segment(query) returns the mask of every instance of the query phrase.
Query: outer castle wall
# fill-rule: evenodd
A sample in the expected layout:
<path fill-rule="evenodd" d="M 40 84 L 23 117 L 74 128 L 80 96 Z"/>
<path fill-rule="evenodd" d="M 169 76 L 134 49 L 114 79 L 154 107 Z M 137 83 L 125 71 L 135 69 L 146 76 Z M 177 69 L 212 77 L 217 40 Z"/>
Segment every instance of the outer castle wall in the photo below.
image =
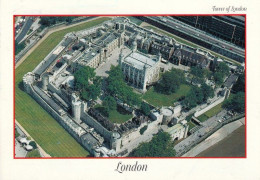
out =
<path fill-rule="evenodd" d="M 31 86 L 31 91 L 30 95 L 47 111 L 49 113 L 64 127 L 75 139 L 81 143 L 80 141 L 80 137 L 70 128 L 66 125 L 62 117 L 46 103 L 34 90 Z"/>
<path fill-rule="evenodd" d="M 76 139 L 81 145 L 91 153 L 93 153 L 93 149 L 88 143 L 84 142 L 85 141 L 81 139 L 82 136 L 88 132 L 79 135 L 68 126 L 65 122 L 65 121 L 62 116 L 61 116 L 40 97 L 34 90 L 31 85 L 26 84 L 26 88 L 28 88 L 30 89 L 30 93 L 29 93 L 44 109 L 45 110 L 49 113 L 50 113 L 52 117 L 56 120 L 68 131 L 70 135 Z"/>

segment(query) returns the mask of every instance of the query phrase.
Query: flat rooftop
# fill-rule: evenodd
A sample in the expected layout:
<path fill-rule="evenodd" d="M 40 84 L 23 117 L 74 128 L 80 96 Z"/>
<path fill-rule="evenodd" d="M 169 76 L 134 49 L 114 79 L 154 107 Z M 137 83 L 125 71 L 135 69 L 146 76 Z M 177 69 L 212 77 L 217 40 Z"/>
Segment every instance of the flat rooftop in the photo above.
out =
<path fill-rule="evenodd" d="M 143 69 L 145 65 L 149 68 L 154 66 L 156 64 L 156 60 L 154 59 L 137 52 L 134 52 L 130 54 L 124 59 L 124 62 L 131 64 L 132 66 L 138 69 Z"/>

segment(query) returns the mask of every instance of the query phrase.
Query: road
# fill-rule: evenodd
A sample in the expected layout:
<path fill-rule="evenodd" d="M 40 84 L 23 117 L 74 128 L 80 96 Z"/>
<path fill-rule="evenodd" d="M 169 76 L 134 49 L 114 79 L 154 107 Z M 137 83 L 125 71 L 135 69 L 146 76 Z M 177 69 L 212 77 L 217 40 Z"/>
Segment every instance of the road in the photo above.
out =
<path fill-rule="evenodd" d="M 216 38 L 211 35 L 207 34 L 207 33 L 192 27 L 177 20 L 173 19 L 172 19 L 169 17 L 165 17 L 163 22 L 161 19 L 161 17 L 155 16 L 154 17 L 150 17 L 152 18 L 163 23 L 165 23 L 170 26 L 179 31 L 184 32 L 187 34 L 196 36 L 201 39 L 202 39 L 206 42 L 210 42 L 210 43 L 219 45 L 222 48 L 227 49 L 240 55 L 244 56 L 245 54 L 245 50 L 235 45 L 222 40 Z"/>
<path fill-rule="evenodd" d="M 245 144 L 241 143 L 242 142 L 246 143 L 245 142 L 245 132 L 242 132 L 242 136 L 238 136 L 236 133 L 233 138 L 230 139 L 230 135 L 241 126 L 244 127 L 245 122 L 245 118 L 242 118 L 238 120 L 230 123 L 224 126 L 215 132 L 210 136 L 206 139 L 194 147 L 189 151 L 183 155 L 181 156 L 184 157 L 194 157 L 209 148 L 211 149 L 211 152 L 208 152 L 206 156 L 209 157 L 217 156 L 217 155 L 216 151 L 220 151 L 218 153 L 224 157 L 233 157 L 237 156 L 244 157 L 245 155 Z M 226 138 L 227 142 L 219 146 L 218 149 L 214 149 L 214 145 L 220 142 L 225 139 Z M 236 146 L 234 140 L 236 140 L 240 145 L 236 144 Z M 238 148 L 239 149 L 234 149 L 234 148 Z"/>
<path fill-rule="evenodd" d="M 21 43 L 21 41 L 26 35 L 30 28 L 33 23 L 33 17 L 28 17 L 28 19 L 26 19 L 26 21 L 23 27 L 22 28 L 21 32 L 19 34 L 16 39 L 17 42 L 20 43 Z"/>
<path fill-rule="evenodd" d="M 223 110 L 214 116 L 210 118 L 206 121 L 205 120 L 202 124 L 203 127 L 198 130 L 182 141 L 175 146 L 174 149 L 177 151 L 175 152 L 180 152 L 182 151 L 188 146 L 199 139 L 204 135 L 209 132 L 216 126 L 217 126 L 219 122 L 217 121 L 221 119 L 221 117 L 225 116 L 227 112 L 226 110 Z"/>

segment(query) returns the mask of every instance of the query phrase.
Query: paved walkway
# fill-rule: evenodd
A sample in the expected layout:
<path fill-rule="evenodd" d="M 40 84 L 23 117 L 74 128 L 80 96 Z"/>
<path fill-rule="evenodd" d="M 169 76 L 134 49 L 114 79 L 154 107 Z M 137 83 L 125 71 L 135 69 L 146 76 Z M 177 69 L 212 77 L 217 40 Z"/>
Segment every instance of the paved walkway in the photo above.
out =
<path fill-rule="evenodd" d="M 31 140 L 35 141 L 37 143 L 29 134 L 20 124 L 18 124 L 20 123 L 15 120 L 16 125 L 20 128 L 27 137 L 31 137 Z M 41 147 L 41 145 L 40 147 L 38 143 L 37 146 L 41 154 L 45 157 L 52 157 L 44 151 Z"/>
<path fill-rule="evenodd" d="M 15 138 L 15 157 L 26 157 L 27 153 L 27 152 Z"/>

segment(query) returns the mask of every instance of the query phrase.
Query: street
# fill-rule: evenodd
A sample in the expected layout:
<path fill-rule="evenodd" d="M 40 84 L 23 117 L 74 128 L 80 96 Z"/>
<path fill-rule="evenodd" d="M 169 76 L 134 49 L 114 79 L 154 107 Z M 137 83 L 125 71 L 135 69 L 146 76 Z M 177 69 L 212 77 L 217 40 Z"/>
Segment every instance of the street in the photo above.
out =
<path fill-rule="evenodd" d="M 20 41 L 23 40 L 23 39 L 26 35 L 30 28 L 33 23 L 33 17 L 28 17 L 28 19 L 26 19 L 26 21 L 24 25 L 24 27 L 22 27 L 22 29 L 20 33 L 21 34 L 18 34 L 17 38 L 15 39 L 18 43 L 22 42 Z"/>
<path fill-rule="evenodd" d="M 184 149 L 192 143 L 196 141 L 202 137 L 204 135 L 209 132 L 216 126 L 219 124 L 219 120 L 228 113 L 227 112 L 226 110 L 223 110 L 214 116 L 203 122 L 202 123 L 202 128 L 201 128 L 192 134 L 190 136 L 183 140 L 174 147 L 174 148 L 176 151 L 176 153 L 183 151 Z"/>
<path fill-rule="evenodd" d="M 236 53 L 244 56 L 245 52 L 245 50 L 235 45 L 224 41 L 210 35 L 205 32 L 194 28 L 186 24 L 175 19 L 172 19 L 168 17 L 166 18 L 165 19 L 165 23 L 176 29 L 177 29 L 191 35 L 197 36 L 197 37 L 214 44 L 218 44 L 220 47 L 228 49 Z M 161 18 L 156 16 L 154 17 L 150 17 L 160 21 L 162 21 L 159 19 Z"/>

